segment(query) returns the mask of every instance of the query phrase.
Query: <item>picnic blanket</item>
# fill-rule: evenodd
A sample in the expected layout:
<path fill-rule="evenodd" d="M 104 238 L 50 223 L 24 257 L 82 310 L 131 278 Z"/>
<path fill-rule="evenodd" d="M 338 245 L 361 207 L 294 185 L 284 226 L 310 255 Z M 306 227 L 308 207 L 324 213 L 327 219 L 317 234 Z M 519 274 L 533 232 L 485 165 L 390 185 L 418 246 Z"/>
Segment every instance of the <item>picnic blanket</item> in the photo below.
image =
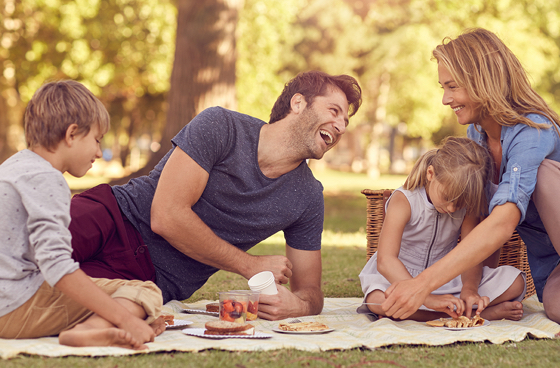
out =
<path fill-rule="evenodd" d="M 498 345 L 507 341 L 521 341 L 529 335 L 536 338 L 554 338 L 560 331 L 560 325 L 553 322 L 546 317 L 541 303 L 533 296 L 523 302 L 525 315 L 521 321 L 491 321 L 488 326 L 459 331 L 454 331 L 428 326 L 424 323 L 411 321 L 395 321 L 385 318 L 372 322 L 366 315 L 359 315 L 355 311 L 361 302 L 361 298 L 326 298 L 323 312 L 317 316 L 308 316 L 299 318 L 304 321 L 316 321 L 324 323 L 335 330 L 329 333 L 308 335 L 283 334 L 271 331 L 278 326 L 278 322 L 259 319 L 252 322 L 258 332 L 270 334 L 272 338 L 260 339 L 235 338 L 223 339 L 212 339 L 186 335 L 180 330 L 167 330 L 148 345 L 150 350 L 138 351 L 113 347 L 96 347 L 76 348 L 59 345 L 57 337 L 21 340 L 12 340 L 0 339 L 0 356 L 5 359 L 11 358 L 21 354 L 28 354 L 52 357 L 67 356 L 113 356 L 172 351 L 195 352 L 207 349 L 217 349 L 233 351 L 264 351 L 287 348 L 309 351 L 321 351 L 360 348 L 374 348 L 396 344 L 431 345 L 444 345 L 464 341 L 480 342 L 487 341 Z M 178 301 L 171 301 L 164 306 L 164 313 L 173 313 L 176 319 L 191 321 L 186 329 L 203 328 L 206 322 L 217 318 L 212 316 L 197 314 L 187 314 L 180 312 L 185 308 L 205 310 L 208 300 L 186 305 Z"/>

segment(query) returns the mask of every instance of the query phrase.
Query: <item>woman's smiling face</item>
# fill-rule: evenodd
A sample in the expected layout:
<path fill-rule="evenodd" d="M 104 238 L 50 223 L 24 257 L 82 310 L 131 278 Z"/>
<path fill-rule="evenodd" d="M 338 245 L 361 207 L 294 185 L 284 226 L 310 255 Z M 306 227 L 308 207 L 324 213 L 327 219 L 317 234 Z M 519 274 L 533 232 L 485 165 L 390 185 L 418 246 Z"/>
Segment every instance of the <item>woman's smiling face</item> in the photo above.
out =
<path fill-rule="evenodd" d="M 471 100 L 466 88 L 458 86 L 448 69 L 440 63 L 438 63 L 438 72 L 439 82 L 443 90 L 443 94 L 442 103 L 451 107 L 456 114 L 459 124 L 466 125 L 479 122 L 480 118 L 480 105 Z"/>

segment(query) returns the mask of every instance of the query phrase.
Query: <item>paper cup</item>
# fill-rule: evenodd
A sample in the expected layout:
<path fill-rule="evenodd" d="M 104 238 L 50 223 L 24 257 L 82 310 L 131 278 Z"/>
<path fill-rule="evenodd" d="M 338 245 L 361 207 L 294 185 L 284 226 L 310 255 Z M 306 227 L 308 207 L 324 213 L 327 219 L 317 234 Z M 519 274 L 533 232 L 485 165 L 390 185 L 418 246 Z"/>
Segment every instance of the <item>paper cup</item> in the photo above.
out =
<path fill-rule="evenodd" d="M 266 295 L 274 295 L 278 293 L 277 287 L 275 281 L 273 273 L 269 271 L 264 271 L 255 275 L 249 279 L 248 284 L 250 289 L 254 291 L 260 291 L 261 294 Z"/>
<path fill-rule="evenodd" d="M 257 319 L 259 300 L 260 291 L 246 290 L 232 290 L 231 293 L 236 293 L 247 294 L 249 299 L 247 309 L 247 314 L 246 321 L 252 321 Z"/>

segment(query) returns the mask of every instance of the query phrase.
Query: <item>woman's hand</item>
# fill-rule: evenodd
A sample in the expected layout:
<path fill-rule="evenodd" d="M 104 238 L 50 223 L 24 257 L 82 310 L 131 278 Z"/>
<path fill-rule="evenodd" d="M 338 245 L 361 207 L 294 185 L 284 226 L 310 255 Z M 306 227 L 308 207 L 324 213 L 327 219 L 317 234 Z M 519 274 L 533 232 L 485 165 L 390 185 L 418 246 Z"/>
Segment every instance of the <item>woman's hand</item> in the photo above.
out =
<path fill-rule="evenodd" d="M 387 316 L 397 319 L 405 319 L 417 311 L 419 307 L 423 304 L 430 291 L 425 282 L 417 278 L 406 280 L 393 283 L 386 291 L 385 294 L 386 300 L 382 304 L 382 308 Z"/>

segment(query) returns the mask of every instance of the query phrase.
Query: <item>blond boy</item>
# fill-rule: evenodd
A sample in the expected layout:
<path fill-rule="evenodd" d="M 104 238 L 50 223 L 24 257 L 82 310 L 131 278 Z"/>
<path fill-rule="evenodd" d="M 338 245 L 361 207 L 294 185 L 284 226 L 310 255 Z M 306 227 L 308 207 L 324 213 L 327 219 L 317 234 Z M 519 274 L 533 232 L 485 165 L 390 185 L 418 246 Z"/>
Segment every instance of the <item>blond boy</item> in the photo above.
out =
<path fill-rule="evenodd" d="M 79 178 L 90 169 L 95 159 L 101 157 L 99 142 L 109 127 L 109 116 L 101 102 L 80 83 L 72 81 L 59 81 L 45 84 L 34 94 L 25 111 L 25 132 L 28 148 L 17 153 L 0 165 L 0 338 L 30 338 L 58 335 L 60 344 L 75 346 L 116 346 L 137 349 L 142 349 L 165 329 L 160 314 L 162 302 L 161 291 L 151 282 L 100 279 L 88 278 L 72 258 L 71 237 L 69 230 L 71 193 L 62 173 L 67 172 Z"/>

